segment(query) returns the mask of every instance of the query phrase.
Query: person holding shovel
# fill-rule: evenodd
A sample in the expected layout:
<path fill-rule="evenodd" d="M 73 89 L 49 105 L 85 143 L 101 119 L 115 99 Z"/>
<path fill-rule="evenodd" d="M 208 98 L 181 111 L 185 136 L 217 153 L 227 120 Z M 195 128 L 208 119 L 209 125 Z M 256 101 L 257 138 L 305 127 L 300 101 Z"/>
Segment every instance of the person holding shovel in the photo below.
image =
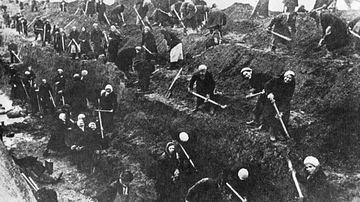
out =
<path fill-rule="evenodd" d="M 104 90 L 102 90 L 100 95 L 99 102 L 100 110 L 103 126 L 104 127 L 106 131 L 110 131 L 112 129 L 113 123 L 113 119 L 115 112 L 116 112 L 118 103 L 117 102 L 117 96 L 113 90 L 113 87 L 109 84 L 107 85 L 106 85 Z"/>
<path fill-rule="evenodd" d="M 206 108 L 210 107 L 210 114 L 213 115 L 214 113 L 214 107 L 212 104 L 208 103 L 208 99 L 213 99 L 215 86 L 216 84 L 211 73 L 207 70 L 207 66 L 203 65 L 198 66 L 198 71 L 194 73 L 189 83 L 188 91 L 191 93 L 192 91 L 193 93 L 193 87 L 196 81 L 196 93 L 206 97 L 206 99 L 205 100 L 201 98 L 198 97 L 197 100 L 196 107 L 193 112 L 195 112 L 199 110 L 201 106 L 205 103 Z M 210 106 L 207 105 L 210 104 Z"/>
<path fill-rule="evenodd" d="M 264 107 L 266 100 L 266 96 L 264 92 L 264 87 L 265 83 L 269 81 L 272 77 L 269 73 L 253 73 L 252 69 L 248 67 L 244 67 L 246 68 L 241 69 L 241 73 L 245 81 L 248 81 L 248 83 L 251 88 L 251 93 L 245 97 L 248 98 L 255 97 L 257 94 L 258 98 L 258 101 L 257 99 L 256 105 L 253 111 L 254 115 L 254 119 L 246 123 L 249 125 L 254 125 L 258 128 L 261 124 L 260 120 Z"/>
<path fill-rule="evenodd" d="M 145 50 L 145 59 L 149 61 L 152 60 L 156 60 L 156 55 L 158 52 L 155 38 L 151 31 L 150 27 L 146 26 L 145 25 L 142 35 L 142 40 L 141 45 Z"/>
<path fill-rule="evenodd" d="M 329 185 L 326 179 L 327 178 L 320 164 L 319 160 L 315 157 L 311 156 L 307 156 L 304 160 L 304 165 L 303 174 L 296 174 L 298 181 L 302 184 L 303 184 L 306 190 L 306 194 L 305 197 L 307 202 L 331 202 L 333 201 L 331 193 L 329 187 Z"/>
<path fill-rule="evenodd" d="M 265 94 L 267 98 L 264 109 L 263 114 L 263 123 L 266 127 L 271 129 L 271 135 L 270 137 L 271 141 L 276 141 L 276 138 L 282 140 L 288 135 L 286 130 L 290 116 L 290 102 L 294 93 L 295 89 L 295 74 L 292 70 L 288 70 L 283 74 L 279 77 L 276 77 L 268 81 L 265 85 Z M 275 106 L 279 111 L 278 115 Z M 284 126 L 280 123 L 283 122 Z"/>
<path fill-rule="evenodd" d="M 274 54 L 276 51 L 278 44 L 284 44 L 288 49 L 290 53 L 292 51 L 291 44 L 291 36 L 295 35 L 296 31 L 296 19 L 297 15 L 296 11 L 291 13 L 283 13 L 278 15 L 274 18 L 272 20 L 267 29 L 267 32 L 273 34 L 273 37 L 271 45 L 271 52 L 272 50 Z"/>

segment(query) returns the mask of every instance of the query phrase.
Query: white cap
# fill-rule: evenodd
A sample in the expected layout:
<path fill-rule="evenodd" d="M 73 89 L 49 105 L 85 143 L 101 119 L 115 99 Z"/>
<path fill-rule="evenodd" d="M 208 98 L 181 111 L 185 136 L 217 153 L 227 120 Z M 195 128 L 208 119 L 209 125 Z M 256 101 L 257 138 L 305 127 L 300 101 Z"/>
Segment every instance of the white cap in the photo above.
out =
<path fill-rule="evenodd" d="M 295 75 L 295 73 L 291 70 L 289 70 L 285 72 L 284 75 L 285 77 L 289 75 L 290 75 L 294 77 Z"/>
<path fill-rule="evenodd" d="M 246 68 L 242 68 L 240 73 L 243 74 L 243 72 L 252 72 L 252 69 L 248 67 L 244 67 Z"/>
<path fill-rule="evenodd" d="M 84 119 L 86 116 L 84 114 L 79 114 L 77 118 L 79 119 L 77 120 Z"/>
<path fill-rule="evenodd" d="M 109 84 L 105 86 L 105 90 L 107 89 L 111 89 L 109 90 L 113 91 L 113 87 Z"/>
<path fill-rule="evenodd" d="M 247 169 L 243 168 L 238 171 L 238 176 L 240 180 L 244 180 L 247 179 L 249 174 Z"/>
<path fill-rule="evenodd" d="M 60 113 L 59 116 L 60 121 L 61 120 L 65 120 L 66 116 L 66 114 L 64 113 Z"/>
<path fill-rule="evenodd" d="M 58 72 L 63 72 L 63 69 L 57 69 Z"/>
<path fill-rule="evenodd" d="M 25 71 L 25 75 L 30 75 L 30 71 Z"/>
<path fill-rule="evenodd" d="M 206 70 L 207 70 L 207 66 L 205 65 L 200 65 L 198 68 L 199 71 Z"/>
<path fill-rule="evenodd" d="M 185 132 L 181 132 L 179 135 L 179 139 L 183 142 L 187 142 L 189 139 L 189 137 L 187 133 Z"/>
<path fill-rule="evenodd" d="M 307 156 L 304 160 L 304 165 L 309 164 L 314 165 L 312 166 L 318 167 L 320 164 L 319 160 L 315 157 L 311 156 Z"/>
<path fill-rule="evenodd" d="M 82 70 L 81 73 L 82 76 L 84 76 L 88 74 L 88 71 L 86 70 Z"/>

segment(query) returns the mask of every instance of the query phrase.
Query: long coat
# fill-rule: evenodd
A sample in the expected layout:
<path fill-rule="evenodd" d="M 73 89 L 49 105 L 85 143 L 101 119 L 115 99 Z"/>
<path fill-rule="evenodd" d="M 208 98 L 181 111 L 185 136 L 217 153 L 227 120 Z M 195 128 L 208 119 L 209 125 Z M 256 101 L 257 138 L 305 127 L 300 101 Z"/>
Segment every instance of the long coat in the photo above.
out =
<path fill-rule="evenodd" d="M 320 13 L 320 21 L 322 28 L 323 32 L 323 36 L 325 36 L 326 31 L 327 27 L 331 26 L 331 34 L 325 37 L 324 42 L 328 51 L 332 51 L 343 47 L 349 44 L 350 40 L 350 38 L 347 32 L 347 25 L 339 18 L 329 13 Z"/>
<path fill-rule="evenodd" d="M 143 33 L 142 36 L 142 40 L 141 45 L 144 46 L 153 53 L 155 54 L 158 53 L 157 47 L 154 35 L 150 32 L 146 33 L 147 34 Z M 155 59 L 155 56 L 151 54 L 146 51 L 145 52 L 145 59 L 148 60 Z"/>

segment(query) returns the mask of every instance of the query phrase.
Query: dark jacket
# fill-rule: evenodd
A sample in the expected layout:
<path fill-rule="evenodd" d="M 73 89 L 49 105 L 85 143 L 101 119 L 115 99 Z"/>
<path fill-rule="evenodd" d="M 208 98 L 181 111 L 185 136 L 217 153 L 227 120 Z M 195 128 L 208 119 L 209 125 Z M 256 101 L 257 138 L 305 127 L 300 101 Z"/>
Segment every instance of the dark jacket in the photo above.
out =
<path fill-rule="evenodd" d="M 329 189 L 329 185 L 326 179 L 327 178 L 321 167 L 317 169 L 313 175 L 301 175 L 297 173 L 297 178 L 299 182 L 305 186 L 307 195 L 307 202 L 331 202 L 332 200 L 331 194 Z"/>
<path fill-rule="evenodd" d="M 39 97 L 45 100 L 48 99 L 46 100 L 50 99 L 50 92 L 53 96 L 52 92 L 53 94 L 53 92 L 49 83 L 42 83 L 39 87 Z"/>
<path fill-rule="evenodd" d="M 143 33 L 142 36 L 142 40 L 141 44 L 143 47 L 143 45 L 154 54 L 158 53 L 157 47 L 154 35 L 150 32 L 146 33 L 147 34 Z M 149 53 L 145 50 L 145 58 L 148 60 L 153 59 L 154 57 L 153 55 Z"/>
<path fill-rule="evenodd" d="M 97 3 L 96 7 L 96 11 L 100 14 L 102 14 L 106 12 L 106 5 L 103 3 L 99 4 L 101 3 Z"/>
<path fill-rule="evenodd" d="M 350 40 L 347 30 L 347 25 L 339 18 L 329 13 L 320 13 L 320 19 L 323 32 L 323 36 L 325 36 L 325 33 L 328 26 L 331 26 L 331 34 L 325 37 L 324 42 L 326 44 L 326 48 L 330 51 L 341 48 L 349 44 Z"/>
<path fill-rule="evenodd" d="M 273 77 L 269 74 L 263 73 L 252 73 L 251 80 L 250 78 L 249 83 L 250 87 L 255 89 L 253 93 L 257 93 L 262 91 L 264 89 L 265 85 L 265 83 L 269 81 Z"/>
<path fill-rule="evenodd" d="M 208 94 L 212 95 L 215 88 L 215 82 L 211 73 L 207 71 L 205 74 L 205 79 L 203 80 L 201 79 L 200 74 L 199 72 L 194 73 L 190 81 L 189 86 L 190 90 L 193 90 L 193 86 L 196 81 L 196 92 L 203 95 Z"/>
<path fill-rule="evenodd" d="M 117 98 L 115 93 L 114 92 L 110 92 L 107 96 L 106 93 L 107 92 L 103 92 L 100 97 L 100 108 L 104 110 L 113 110 L 115 112 L 117 109 Z"/>
<path fill-rule="evenodd" d="M 34 28 L 34 33 L 38 33 L 42 34 L 44 30 L 43 31 L 44 27 L 44 24 L 42 20 L 38 19 L 38 21 L 37 19 L 33 26 Z"/>
<path fill-rule="evenodd" d="M 164 38 L 167 42 L 168 47 L 169 45 L 170 50 L 180 43 L 181 43 L 181 41 L 177 36 L 176 34 L 168 31 L 163 31 L 162 33 L 164 36 Z"/>
<path fill-rule="evenodd" d="M 65 76 L 62 74 L 60 75 L 58 74 L 55 76 L 54 83 L 59 82 L 57 85 L 55 84 L 57 91 L 64 90 L 65 90 L 66 80 Z"/>
<path fill-rule="evenodd" d="M 284 81 L 284 77 L 282 74 L 282 76 L 274 78 L 269 81 L 265 84 L 265 91 L 266 95 L 272 93 L 274 94 L 274 98 L 278 106 L 289 105 L 295 90 L 295 81 L 294 77 L 293 80 L 289 83 L 285 83 Z"/>
<path fill-rule="evenodd" d="M 273 18 L 271 22 L 268 27 L 271 28 L 273 28 L 273 31 L 288 37 L 291 37 L 291 34 L 294 34 L 296 31 L 296 25 L 295 27 L 296 21 L 296 17 L 295 13 L 282 13 Z M 291 27 L 293 33 L 290 32 L 289 27 Z"/>
<path fill-rule="evenodd" d="M 91 33 L 90 37 L 92 42 L 98 44 L 100 44 L 102 41 L 103 34 L 101 30 L 99 29 L 93 29 L 91 32 Z"/>
<path fill-rule="evenodd" d="M 131 48 L 126 48 L 120 51 L 117 55 L 116 59 L 115 64 L 120 70 L 124 72 L 128 72 L 130 69 L 133 62 L 133 58 L 137 57 L 136 56 L 136 51 L 134 47 L 129 47 Z"/>
<path fill-rule="evenodd" d="M 188 191 L 186 198 L 187 201 L 192 202 L 220 202 L 221 200 L 221 194 L 219 186 L 216 180 L 215 180 L 211 178 L 203 178 L 194 184 Z"/>
<path fill-rule="evenodd" d="M 75 31 L 72 30 L 69 35 L 69 39 L 72 40 L 73 39 L 77 42 L 75 43 L 79 43 L 79 35 L 80 35 L 79 31 L 75 30 Z"/>

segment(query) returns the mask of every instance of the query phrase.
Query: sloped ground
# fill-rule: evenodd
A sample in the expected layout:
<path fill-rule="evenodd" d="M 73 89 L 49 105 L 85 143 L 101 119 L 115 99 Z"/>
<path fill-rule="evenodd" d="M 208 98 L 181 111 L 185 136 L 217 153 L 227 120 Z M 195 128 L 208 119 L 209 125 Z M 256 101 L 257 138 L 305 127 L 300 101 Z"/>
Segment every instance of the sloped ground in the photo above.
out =
<path fill-rule="evenodd" d="M 318 156 L 326 170 L 336 196 L 339 201 L 355 201 L 359 191 L 359 145 L 358 141 L 359 121 L 359 80 L 358 59 L 350 55 L 354 52 L 349 47 L 344 50 L 344 55 L 334 60 L 321 59 L 325 54 L 324 50 L 318 51 L 314 49 L 321 36 L 320 30 L 316 28 L 315 22 L 307 16 L 301 15 L 298 20 L 294 55 L 274 55 L 267 52 L 271 39 L 265 30 L 271 19 L 264 19 L 252 21 L 245 19 L 251 10 L 247 5 L 236 4 L 226 10 L 229 17 L 229 25 L 225 28 L 227 35 L 223 38 L 226 43 L 203 52 L 205 37 L 195 34 L 187 36 L 181 36 L 188 56 L 184 64 L 185 70 L 176 84 L 172 99 L 165 99 L 163 95 L 176 72 L 162 69 L 151 81 L 155 92 L 147 96 L 136 95 L 134 89 L 125 89 L 121 88 L 121 77 L 112 65 L 105 65 L 98 62 L 85 63 L 94 82 L 92 89 L 100 89 L 107 81 L 113 84 L 120 95 L 119 111 L 116 117 L 116 131 L 111 137 L 112 141 L 110 150 L 102 157 L 107 161 L 101 169 L 103 175 L 90 177 L 78 186 L 76 191 L 80 191 L 84 187 L 91 191 L 99 191 L 101 186 L 90 185 L 91 181 L 97 179 L 99 184 L 105 184 L 124 168 L 130 168 L 135 174 L 134 186 L 137 196 L 145 201 L 154 201 L 156 197 L 154 186 L 156 178 L 156 159 L 168 141 L 175 139 L 180 131 L 186 131 L 190 136 L 190 141 L 184 145 L 199 170 L 197 174 L 190 172 L 184 175 L 189 185 L 203 177 L 219 177 L 223 169 L 241 166 L 251 167 L 250 173 L 257 185 L 253 192 L 258 194 L 254 201 L 292 201 L 296 194 L 284 157 L 285 146 L 269 144 L 268 134 L 255 132 L 246 127 L 245 123 L 250 117 L 255 100 L 245 100 L 246 86 L 241 80 L 240 69 L 248 65 L 257 71 L 268 72 L 277 75 L 290 68 L 296 72 L 297 85 L 292 104 L 292 114 L 290 134 L 294 139 L 286 145 L 293 151 L 290 156 L 296 168 L 300 170 L 302 159 L 308 155 Z M 206 64 L 215 77 L 217 84 L 217 89 L 224 93 L 219 98 L 219 103 L 230 105 L 225 110 L 219 109 L 214 117 L 202 113 L 190 114 L 190 110 L 194 107 L 195 99 L 185 91 L 191 75 L 200 64 Z M 24 57 L 25 64 L 31 64 L 41 77 L 52 77 L 57 67 L 65 68 L 68 77 L 85 66 L 50 52 L 45 52 L 39 48 L 29 48 Z M 127 41 L 127 46 L 138 44 L 140 40 L 140 32 L 132 28 L 126 28 L 121 31 L 132 35 Z M 73 23 L 91 25 L 92 21 L 80 18 Z M 63 22 L 71 20 L 60 14 L 51 16 L 54 20 L 59 18 Z M 350 20 L 354 13 L 340 13 L 341 17 Z M 162 38 L 156 28 L 154 32 L 159 43 Z M 163 43 L 159 48 L 164 57 L 166 53 Z M 228 200 L 229 191 L 224 191 L 224 198 Z M 173 194 L 185 195 L 181 192 Z M 130 1 L 125 2 L 130 5 Z"/>

